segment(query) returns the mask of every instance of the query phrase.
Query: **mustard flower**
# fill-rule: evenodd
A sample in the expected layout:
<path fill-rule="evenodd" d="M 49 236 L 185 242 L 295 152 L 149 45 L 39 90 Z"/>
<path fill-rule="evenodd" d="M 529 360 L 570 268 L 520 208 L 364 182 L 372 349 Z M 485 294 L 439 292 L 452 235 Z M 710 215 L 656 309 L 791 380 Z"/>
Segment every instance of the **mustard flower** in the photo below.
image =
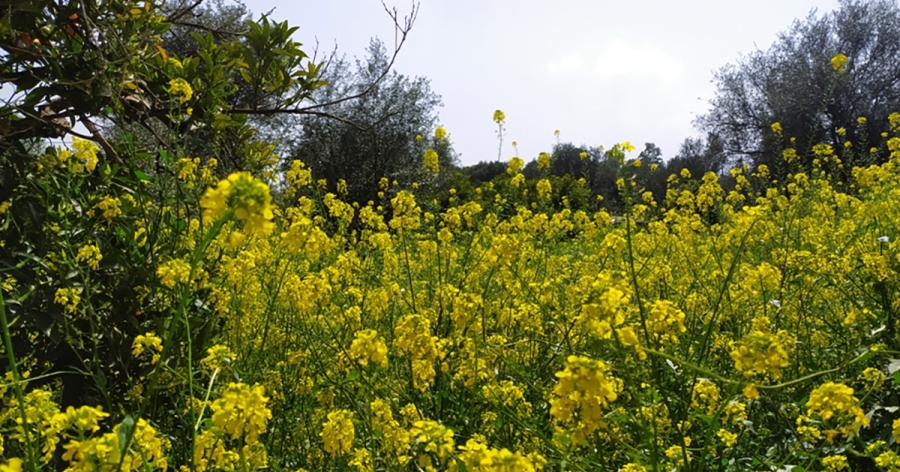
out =
<path fill-rule="evenodd" d="M 188 101 L 192 98 L 193 91 L 189 83 L 185 80 L 181 78 L 171 79 L 169 83 L 169 88 L 168 92 L 170 95 L 177 96 L 179 100 L 179 103 L 184 103 Z"/>
<path fill-rule="evenodd" d="M 524 160 L 518 157 L 512 157 L 509 161 L 507 168 L 507 173 L 511 175 L 518 173 L 524 166 Z"/>
<path fill-rule="evenodd" d="M 736 444 L 738 439 L 738 435 L 725 429 L 719 429 L 715 435 L 723 442 L 726 447 L 731 447 Z"/>
<path fill-rule="evenodd" d="M 212 413 L 211 421 L 214 429 L 236 440 L 242 440 L 246 443 L 255 443 L 259 441 L 259 436 L 266 432 L 268 420 L 272 418 L 271 412 L 266 405 L 269 399 L 264 394 L 265 390 L 263 386 L 259 385 L 250 386 L 242 383 L 230 383 L 218 399 L 213 402 L 210 406 Z"/>
<path fill-rule="evenodd" d="M 370 329 L 357 331 L 351 345 L 349 352 L 350 356 L 364 366 L 371 362 L 381 365 L 383 368 L 387 368 L 388 364 L 387 354 L 388 350 L 383 338 L 379 336 L 377 331 Z"/>
<path fill-rule="evenodd" d="M 895 452 L 891 451 L 887 451 L 879 455 L 875 460 L 876 465 L 891 472 L 900 471 L 900 457 Z"/>
<path fill-rule="evenodd" d="M 678 342 L 678 336 L 686 331 L 684 323 L 685 317 L 685 313 L 676 307 L 672 302 L 665 300 L 658 300 L 651 306 L 648 324 L 650 331 L 660 336 L 661 340 Z M 652 199 L 652 192 L 649 198 Z"/>
<path fill-rule="evenodd" d="M 502 124 L 505 120 L 506 117 L 504 112 L 503 111 L 498 109 L 494 111 L 493 116 L 493 121 L 498 124 Z"/>
<path fill-rule="evenodd" d="M 842 455 L 832 455 L 822 458 L 821 462 L 824 469 L 829 472 L 835 472 L 843 470 L 849 470 L 849 466 L 848 464 L 847 457 Z"/>
<path fill-rule="evenodd" d="M 541 152 L 537 159 L 537 168 L 540 170 L 549 169 L 551 164 L 551 156 L 545 152 Z"/>
<path fill-rule="evenodd" d="M 233 351 L 226 345 L 217 344 L 211 347 L 207 350 L 207 357 L 206 357 L 200 361 L 201 367 L 211 372 L 224 369 L 230 366 L 237 357 Z"/>
<path fill-rule="evenodd" d="M 440 169 L 439 166 L 438 156 L 437 152 L 433 149 L 430 148 L 425 151 L 424 156 L 424 169 L 428 172 L 434 173 L 438 173 Z"/>
<path fill-rule="evenodd" d="M 162 343 L 162 339 L 152 332 L 148 332 L 148 333 L 136 336 L 132 344 L 132 353 L 134 357 L 138 357 L 143 353 L 145 348 L 148 348 L 154 351 L 151 360 L 151 364 L 155 364 L 159 359 L 163 348 Z"/>
<path fill-rule="evenodd" d="M 889 122 L 891 130 L 896 131 L 900 126 L 900 112 L 892 112 L 888 117 Z M 882 137 L 886 138 L 888 133 L 882 133 Z"/>
<path fill-rule="evenodd" d="M 415 200 L 415 196 L 409 191 L 404 190 L 399 192 L 391 201 L 393 209 L 393 217 L 389 223 L 391 228 L 401 231 L 408 230 L 414 230 L 420 227 L 421 221 L 420 217 L 422 212 L 420 208 Z"/>
<path fill-rule="evenodd" d="M 780 122 L 775 122 L 771 124 L 771 128 L 772 132 L 778 136 L 781 136 L 783 131 Z"/>
<path fill-rule="evenodd" d="M 621 389 L 621 381 L 611 375 L 609 366 L 602 361 L 579 356 L 569 356 L 566 361 L 564 370 L 555 374 L 559 381 L 553 391 L 550 414 L 560 422 L 573 425 L 576 442 L 583 442 L 587 436 L 605 423 L 603 410 L 618 398 L 618 393 Z"/>
<path fill-rule="evenodd" d="M 96 245 L 90 244 L 81 247 L 79 250 L 76 257 L 76 261 L 85 263 L 89 267 L 94 270 L 99 269 L 99 264 L 103 257 L 101 251 Z"/>
<path fill-rule="evenodd" d="M 846 72 L 846 65 L 848 61 L 848 57 L 846 55 L 839 53 L 831 58 L 831 63 L 833 70 L 837 71 L 841 73 Z"/>
<path fill-rule="evenodd" d="M 120 198 L 107 196 L 102 199 L 90 210 L 87 213 L 89 217 L 93 217 L 99 209 L 103 217 L 109 222 L 114 218 L 122 214 L 121 206 L 122 202 Z"/>
<path fill-rule="evenodd" d="M 196 178 L 196 172 L 200 164 L 200 158 L 181 158 L 175 162 L 175 167 L 176 165 L 178 179 L 184 181 L 189 187 L 192 186 Z"/>
<path fill-rule="evenodd" d="M 350 452 L 355 436 L 355 431 L 353 423 L 353 413 L 344 409 L 328 413 L 327 420 L 323 425 L 323 429 L 320 435 L 322 438 L 326 452 L 333 456 L 340 456 Z"/>
<path fill-rule="evenodd" d="M 754 331 L 744 337 L 740 342 L 732 343 L 732 350 L 730 354 L 735 364 L 735 368 L 747 375 L 770 373 L 775 378 L 780 378 L 780 369 L 788 366 L 788 355 L 778 336 L 773 334 L 759 331 Z"/>
<path fill-rule="evenodd" d="M 552 191 L 552 187 L 550 181 L 547 179 L 542 179 L 537 182 L 536 186 L 537 192 L 540 198 L 547 198 L 551 195 Z"/>
<path fill-rule="evenodd" d="M 410 435 L 423 448 L 423 454 L 420 454 L 420 459 L 427 453 L 432 453 L 442 460 L 446 459 L 454 452 L 454 432 L 450 429 L 433 420 L 420 420 L 414 422 L 410 430 Z"/>
<path fill-rule="evenodd" d="M 395 331 L 395 338 L 393 343 L 400 353 L 409 357 L 411 362 L 413 373 L 413 386 L 423 392 L 433 380 L 436 374 L 434 363 L 444 355 L 442 347 L 437 337 L 431 335 L 430 321 L 426 317 L 416 314 L 410 314 L 401 318 Z"/>
<path fill-rule="evenodd" d="M 22 466 L 23 462 L 22 459 L 16 458 L 10 458 L 4 463 L 0 463 L 0 472 L 22 472 L 23 470 Z"/>
<path fill-rule="evenodd" d="M 469 439 L 464 446 L 459 446 L 461 451 L 460 458 L 465 465 L 467 470 L 473 472 L 505 472 L 510 471 L 533 472 L 540 469 L 543 465 L 543 458 L 539 456 L 532 457 L 523 455 L 519 452 L 513 452 L 506 449 L 497 449 L 490 447 L 475 439 Z"/>
<path fill-rule="evenodd" d="M 444 141 L 448 138 L 448 133 L 446 129 L 442 126 L 438 126 L 435 130 L 434 137 L 437 142 Z"/>
<path fill-rule="evenodd" d="M 371 454 L 367 449 L 355 449 L 353 452 L 353 458 L 348 462 L 348 466 L 357 468 L 357 472 L 373 472 L 374 470 Z"/>
<path fill-rule="evenodd" d="M 784 160 L 789 163 L 793 162 L 795 160 L 799 157 L 795 149 L 793 148 L 788 148 L 783 151 L 782 155 Z"/>
<path fill-rule="evenodd" d="M 721 394 L 717 385 L 713 382 L 707 379 L 699 379 L 694 385 L 691 395 L 691 406 L 694 408 L 701 408 L 705 407 L 708 414 L 712 415 L 717 409 Z"/>
<path fill-rule="evenodd" d="M 97 152 L 99 148 L 94 142 L 74 137 L 73 136 L 72 146 L 75 150 L 74 155 L 74 162 L 72 163 L 71 170 L 76 173 L 85 170 L 90 172 L 94 170 L 98 162 Z M 60 157 L 64 155 L 61 152 Z"/>
<path fill-rule="evenodd" d="M 232 174 L 226 179 L 220 181 L 216 187 L 207 189 L 202 198 L 200 204 L 203 209 L 203 218 L 209 221 L 214 221 L 227 214 L 228 211 L 233 211 L 235 217 L 244 221 L 244 228 L 251 233 L 267 233 L 275 226 L 271 221 L 274 215 L 271 206 L 271 198 L 268 185 L 252 176 L 247 172 L 238 172 Z"/>
<path fill-rule="evenodd" d="M 747 399 L 755 400 L 759 399 L 759 393 L 756 385 L 751 383 L 745 386 L 742 393 L 744 397 L 749 398 Z"/>
<path fill-rule="evenodd" d="M 852 432 L 857 433 L 862 425 L 868 427 L 869 421 L 859 404 L 859 400 L 853 395 L 854 391 L 851 387 L 839 383 L 827 382 L 813 390 L 806 405 L 808 409 L 807 414 L 811 417 L 816 416 L 823 421 L 828 421 L 833 418 L 837 420 L 841 426 L 841 432 L 846 436 Z"/>
<path fill-rule="evenodd" d="M 630 463 L 619 469 L 619 472 L 645 472 L 648 470 L 640 464 Z"/>
<path fill-rule="evenodd" d="M 176 283 L 188 283 L 191 272 L 191 268 L 189 263 L 181 259 L 172 259 L 160 265 L 157 270 L 157 274 L 160 279 L 161 284 L 169 288 L 174 288 Z"/>
<path fill-rule="evenodd" d="M 64 306 L 67 312 L 74 314 L 78 304 L 79 304 L 81 297 L 81 289 L 71 288 L 61 288 L 56 291 L 54 299 L 55 303 Z"/>
<path fill-rule="evenodd" d="M 96 437 L 83 440 L 72 440 L 64 446 L 63 460 L 69 462 L 69 470 L 85 471 L 100 470 L 116 470 L 121 463 L 122 470 L 141 470 L 145 465 L 152 464 L 164 470 L 168 467 L 166 453 L 170 446 L 170 442 L 159 433 L 143 419 L 138 419 L 134 427 L 134 434 L 131 446 L 123 457 L 119 442 L 121 424 L 117 426 L 115 431 Z"/>

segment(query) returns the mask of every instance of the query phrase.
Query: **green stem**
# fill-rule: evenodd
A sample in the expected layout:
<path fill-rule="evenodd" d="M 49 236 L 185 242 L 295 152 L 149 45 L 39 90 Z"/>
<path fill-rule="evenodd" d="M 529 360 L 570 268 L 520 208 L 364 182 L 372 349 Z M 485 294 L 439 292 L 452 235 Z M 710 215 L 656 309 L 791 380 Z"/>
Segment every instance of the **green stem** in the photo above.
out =
<path fill-rule="evenodd" d="M 9 363 L 10 369 L 13 375 L 14 384 L 13 389 L 16 395 L 18 401 L 18 405 L 26 440 L 26 449 L 28 457 L 28 463 L 30 470 L 37 471 L 38 469 L 35 457 L 34 447 L 32 443 L 30 427 L 26 413 L 24 395 L 22 389 L 22 382 L 18 370 L 5 309 L 5 298 L 0 291 L 0 325 L 2 325 L 3 335 Z"/>

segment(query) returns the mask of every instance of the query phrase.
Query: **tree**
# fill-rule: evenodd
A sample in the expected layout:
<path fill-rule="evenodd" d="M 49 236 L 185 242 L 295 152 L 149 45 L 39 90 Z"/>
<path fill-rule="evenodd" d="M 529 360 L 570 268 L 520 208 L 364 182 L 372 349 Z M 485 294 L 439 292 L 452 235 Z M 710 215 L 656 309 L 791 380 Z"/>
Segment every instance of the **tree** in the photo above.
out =
<path fill-rule="evenodd" d="M 718 174 L 724 170 L 727 160 L 722 140 L 716 134 L 709 134 L 706 139 L 700 138 L 686 138 L 681 145 L 678 154 L 669 160 L 666 166 L 667 174 L 677 174 L 683 169 L 687 169 L 693 176 L 700 177 L 709 171 Z"/>
<path fill-rule="evenodd" d="M 820 16 L 814 11 L 805 19 L 796 21 L 787 32 L 781 33 L 773 46 L 765 51 L 756 51 L 736 63 L 725 66 L 715 74 L 717 90 L 709 112 L 696 121 L 700 128 L 721 138 L 723 150 L 731 162 L 748 161 L 753 165 L 766 164 L 774 171 L 781 167 L 781 149 L 786 139 L 796 138 L 794 146 L 802 156 L 813 145 L 824 141 L 839 150 L 848 139 L 865 150 L 878 144 L 881 131 L 887 131 L 887 114 L 900 110 L 900 7 L 892 0 L 841 0 L 839 10 Z M 847 55 L 847 64 L 836 68 L 831 61 L 838 54 Z M 781 123 L 782 137 L 775 133 L 771 126 L 775 122 Z M 857 122 L 857 117 L 867 117 L 865 126 Z M 845 135 L 838 131 L 845 127 Z"/>
<path fill-rule="evenodd" d="M 423 168 L 423 154 L 429 147 L 438 153 L 441 170 L 450 170 L 456 165 L 456 158 L 449 140 L 445 137 L 433 137 L 438 117 L 435 109 L 442 105 L 440 96 L 432 91 L 426 78 L 418 77 L 410 78 L 393 71 L 364 97 L 350 102 L 337 102 L 337 97 L 357 94 L 375 80 L 388 64 L 389 58 L 382 43 L 376 39 L 371 41 L 365 61 L 357 60 L 353 69 L 345 59 L 338 60 L 329 65 L 324 77 L 332 86 L 317 90 L 313 98 L 316 102 L 336 102 L 322 110 L 331 116 L 338 116 L 340 120 L 319 116 L 305 116 L 298 120 L 299 132 L 289 147 L 290 158 L 301 160 L 313 170 L 315 176 L 326 179 L 332 189 L 341 178 L 347 183 L 347 192 L 349 200 L 363 203 L 376 198 L 379 180 L 383 177 L 407 184 L 414 181 L 436 183 Z"/>
<path fill-rule="evenodd" d="M 198 47 L 179 57 L 164 48 L 164 37 L 180 14 L 160 9 L 159 2 L 132 3 L 56 0 L 5 2 L 0 10 L 0 82 L 7 91 L 0 105 L 0 250 L 0 298 L 8 300 L 0 311 L 11 315 L 2 321 L 5 353 L 0 358 L 0 375 L 16 370 L 13 356 L 26 356 L 50 380 L 63 382 L 63 404 L 101 404 L 107 411 L 123 413 L 112 401 L 123 396 L 130 376 L 144 376 L 130 352 L 135 336 L 154 331 L 173 341 L 160 355 L 167 368 L 193 370 L 180 346 L 198 357 L 219 325 L 203 304 L 172 304 L 177 297 L 157 296 L 175 286 L 166 282 L 166 264 L 176 260 L 197 261 L 186 242 L 191 220 L 198 232 L 203 215 L 197 203 L 204 188 L 218 181 L 212 159 L 272 181 L 272 144 L 258 140 L 246 117 L 280 114 L 328 116 L 308 99 L 323 85 L 319 75 L 322 65 L 311 59 L 291 37 L 293 27 L 264 18 L 248 23 L 242 35 L 218 40 L 212 32 L 192 36 Z M 334 94 L 331 98 L 345 104 L 365 97 L 388 72 L 392 58 L 365 88 L 351 96 Z M 203 162 L 185 148 L 185 135 L 209 136 Z M 154 400 L 171 394 L 150 388 L 145 394 L 143 406 L 164 409 L 172 404 Z M 415 15 L 415 10 L 402 26 L 392 13 L 398 32 L 395 57 Z M 243 86 L 251 98 L 269 94 L 277 100 L 228 101 Z M 189 429 L 188 422 L 170 416 L 167 420 Z M 132 131 L 140 129 L 153 139 L 141 140 Z M 210 278 L 218 277 L 217 268 L 207 265 Z M 187 8 L 197 7 L 203 0 L 195 0 Z"/>

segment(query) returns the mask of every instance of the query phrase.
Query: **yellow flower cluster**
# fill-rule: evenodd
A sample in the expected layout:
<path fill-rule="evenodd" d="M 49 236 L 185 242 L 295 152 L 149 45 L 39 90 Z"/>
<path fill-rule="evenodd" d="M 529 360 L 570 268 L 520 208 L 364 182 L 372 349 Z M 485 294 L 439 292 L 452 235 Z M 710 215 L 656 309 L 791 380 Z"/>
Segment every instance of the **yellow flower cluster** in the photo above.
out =
<path fill-rule="evenodd" d="M 58 304 L 64 306 L 67 312 L 74 314 L 81 299 L 81 289 L 71 288 L 61 288 L 56 291 L 54 301 Z"/>
<path fill-rule="evenodd" d="M 95 213 L 99 210 L 108 223 L 112 221 L 112 219 L 122 214 L 121 205 L 122 207 L 122 202 L 120 198 L 106 196 L 97 203 L 92 209 L 87 212 L 88 216 L 93 217 Z"/>
<path fill-rule="evenodd" d="M 227 369 L 235 361 L 236 356 L 228 346 L 222 345 L 217 345 L 210 347 L 207 351 L 207 357 L 201 360 L 200 365 L 205 369 L 210 372 Z"/>
<path fill-rule="evenodd" d="M 833 69 L 838 72 L 842 73 L 846 71 L 846 65 L 848 61 L 848 57 L 845 55 L 840 53 L 835 55 L 831 59 L 831 64 Z"/>
<path fill-rule="evenodd" d="M 197 171 L 200 165 L 200 158 L 181 158 L 176 161 L 175 164 L 177 174 L 177 178 L 185 183 L 188 188 L 192 188 L 197 178 Z"/>
<path fill-rule="evenodd" d="M 120 447 L 120 437 L 125 437 L 124 422 L 116 426 L 112 431 L 98 436 L 94 434 L 101 430 L 101 422 L 110 416 L 99 407 L 82 406 L 77 408 L 70 405 L 65 411 L 60 411 L 48 390 L 36 389 L 25 395 L 23 407 L 25 414 L 24 418 L 14 416 L 14 426 L 9 438 L 21 445 L 31 441 L 32 446 L 39 446 L 42 455 L 36 459 L 43 465 L 49 465 L 58 452 L 58 447 L 62 446 L 60 458 L 68 464 L 67 471 L 90 472 L 98 470 L 113 470 L 121 464 L 121 470 L 133 471 L 140 470 L 167 469 L 169 441 L 163 437 L 144 419 L 130 420 L 135 431 L 129 448 Z M 10 413 L 20 411 L 18 400 L 14 398 L 8 401 L 8 409 L 0 410 L 0 422 L 10 418 Z M 21 462 L 11 459 L 6 466 L 12 468 L 21 466 Z M 0 454 L 4 450 L 0 440 Z"/>
<path fill-rule="evenodd" d="M 515 174 L 519 172 L 523 169 L 524 165 L 524 160 L 518 157 L 514 157 L 509 160 L 506 172 L 511 175 Z"/>
<path fill-rule="evenodd" d="M 537 162 L 537 166 L 539 170 L 549 169 L 551 165 L 551 157 L 547 152 L 542 152 L 538 154 Z"/>
<path fill-rule="evenodd" d="M 859 400 L 854 396 L 854 390 L 844 384 L 828 382 L 813 390 L 806 405 L 808 409 L 806 414 L 812 418 L 817 418 L 825 422 L 834 419 L 840 427 L 840 432 L 846 436 L 852 432 L 857 434 L 861 426 L 869 426 L 869 421 L 859 404 Z M 798 419 L 799 424 L 803 418 Z"/>
<path fill-rule="evenodd" d="M 372 428 L 381 433 L 382 449 L 388 457 L 391 464 L 401 466 L 405 466 L 411 459 L 409 452 L 410 435 L 408 431 L 401 427 L 399 422 L 395 420 L 389 403 L 381 399 L 376 399 L 370 405 L 372 416 Z"/>
<path fill-rule="evenodd" d="M 684 325 L 685 313 L 676 307 L 672 302 L 665 300 L 658 300 L 651 306 L 648 324 L 651 332 L 657 335 L 661 341 L 665 342 L 667 341 L 678 342 L 678 336 L 686 331 L 686 327 Z"/>
<path fill-rule="evenodd" d="M 540 198 L 547 199 L 552 193 L 552 187 L 550 181 L 547 179 L 542 179 L 537 182 L 536 187 L 537 192 Z"/>
<path fill-rule="evenodd" d="M 435 362 L 443 356 L 443 350 L 437 337 L 431 335 L 430 320 L 420 315 L 410 314 L 400 320 L 395 331 L 394 345 L 402 355 L 408 356 L 411 362 L 413 386 L 418 389 L 424 391 L 433 380 L 436 374 L 434 367 Z"/>
<path fill-rule="evenodd" d="M 338 410 L 328 413 L 327 420 L 323 425 L 321 434 L 326 452 L 334 456 L 339 456 L 349 453 L 352 447 L 355 435 L 353 421 L 353 413 L 347 410 Z"/>
<path fill-rule="evenodd" d="M 85 263 L 89 267 L 94 270 L 98 269 L 103 256 L 100 250 L 96 245 L 89 244 L 81 247 L 79 250 L 76 257 L 76 261 Z"/>
<path fill-rule="evenodd" d="M 416 202 L 414 195 L 410 191 L 402 190 L 390 201 L 393 208 L 393 217 L 390 222 L 390 227 L 396 230 L 401 231 L 415 230 L 420 227 L 421 222 L 420 218 L 421 210 Z"/>
<path fill-rule="evenodd" d="M 415 461 L 419 467 L 429 472 L 435 472 L 438 470 L 434 463 L 442 464 L 453 454 L 455 446 L 454 439 L 454 434 L 452 430 L 433 420 L 422 420 L 415 421 L 410 429 L 410 437 L 415 441 L 419 453 Z"/>
<path fill-rule="evenodd" d="M 274 215 L 271 206 L 271 198 L 268 185 L 257 179 L 247 172 L 238 172 L 232 174 L 226 179 L 221 180 L 216 187 L 207 189 L 200 201 L 200 205 L 203 210 L 203 218 L 210 223 L 223 217 L 232 212 L 235 217 L 244 222 L 244 230 L 252 234 L 265 234 L 275 227 L 271 221 Z"/>
<path fill-rule="evenodd" d="M 177 97 L 180 103 L 184 103 L 190 100 L 193 94 L 193 89 L 187 81 L 181 78 L 177 78 L 170 80 L 168 92 L 169 94 Z"/>
<path fill-rule="evenodd" d="M 349 353 L 351 357 L 365 367 L 370 362 L 381 365 L 382 368 L 387 368 L 388 364 L 388 350 L 383 338 L 379 336 L 377 330 L 368 329 L 355 332 L 355 338 L 351 344 Z"/>
<path fill-rule="evenodd" d="M 427 172 L 436 173 L 440 171 L 437 152 L 433 149 L 430 148 L 425 151 L 424 156 L 424 168 Z"/>
<path fill-rule="evenodd" d="M 152 352 L 151 364 L 156 364 L 160 358 L 160 354 L 163 350 L 162 339 L 152 332 L 148 332 L 148 333 L 136 336 L 132 344 L 132 355 L 136 358 L 142 355 L 146 348 Z"/>
<path fill-rule="evenodd" d="M 777 335 L 758 331 L 753 331 L 734 344 L 731 354 L 736 369 L 748 376 L 756 374 L 762 375 L 768 373 L 774 378 L 781 378 L 781 369 L 788 366 L 788 354 Z"/>
<path fill-rule="evenodd" d="M 72 146 L 75 150 L 74 157 L 69 164 L 72 172 L 78 173 L 86 170 L 90 172 L 94 170 L 98 162 L 97 152 L 99 148 L 96 144 L 90 141 L 75 137 L 73 137 Z M 68 156 L 73 156 L 65 150 L 65 158 L 63 153 L 60 154 L 60 160 L 66 162 Z"/>
<path fill-rule="evenodd" d="M 209 406 L 212 413 L 210 420 L 211 426 L 196 437 L 194 453 L 194 466 L 201 471 L 222 469 L 227 470 L 243 469 L 250 470 L 265 467 L 268 462 L 267 452 L 259 437 L 266 432 L 268 420 L 273 417 L 267 405 L 269 398 L 264 395 L 264 387 L 260 385 L 251 386 L 241 383 L 230 383 L 218 398 Z"/>
<path fill-rule="evenodd" d="M 579 356 L 569 356 L 566 361 L 564 370 L 555 374 L 559 381 L 553 391 L 550 414 L 559 421 L 571 425 L 576 444 L 584 442 L 590 434 L 605 424 L 603 413 L 610 403 L 616 400 L 621 389 L 621 381 L 610 374 L 609 366 L 602 361 Z"/>
<path fill-rule="evenodd" d="M 161 284 L 171 289 L 175 287 L 176 283 L 187 283 L 191 275 L 191 268 L 189 263 L 180 259 L 172 259 L 158 266 L 157 273 Z"/>
<path fill-rule="evenodd" d="M 464 446 L 460 446 L 461 453 L 459 458 L 465 465 L 467 470 L 473 472 L 533 472 L 542 469 L 545 461 L 540 455 L 526 456 L 518 452 L 513 452 L 505 448 L 498 449 L 490 447 L 474 439 L 469 439 Z"/>

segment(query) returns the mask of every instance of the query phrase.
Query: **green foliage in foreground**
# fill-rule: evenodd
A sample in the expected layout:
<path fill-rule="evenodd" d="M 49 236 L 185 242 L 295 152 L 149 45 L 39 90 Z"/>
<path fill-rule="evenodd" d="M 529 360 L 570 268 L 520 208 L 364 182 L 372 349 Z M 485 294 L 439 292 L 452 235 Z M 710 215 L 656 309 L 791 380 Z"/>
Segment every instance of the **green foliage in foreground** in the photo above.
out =
<path fill-rule="evenodd" d="M 39 9 L 18 8 L 1 24 L 9 74 L 22 72 L 15 97 L 1 114 L 3 186 L 0 195 L 0 369 L 0 470 L 260 470 L 679 470 L 898 470 L 899 292 L 900 114 L 867 117 L 889 130 L 873 151 L 859 146 L 795 148 L 789 139 L 780 140 L 785 179 L 772 180 L 769 166 L 733 168 L 728 191 L 715 173 L 692 175 L 688 167 L 668 177 L 662 198 L 647 189 L 657 168 L 623 142 L 596 159 L 618 170 L 612 184 L 623 205 L 621 214 L 590 210 L 589 175 L 552 176 L 554 155 L 540 156 L 532 172 L 516 157 L 489 183 L 437 193 L 424 178 L 407 186 L 379 176 L 371 205 L 352 204 L 340 182 L 320 182 L 315 169 L 296 159 L 282 170 L 272 144 L 257 138 L 244 113 L 226 102 L 236 80 L 282 98 L 279 107 L 297 106 L 319 85 L 316 65 L 306 63 L 286 24 L 254 22 L 243 42 L 219 43 L 203 37 L 197 57 L 174 58 L 156 44 L 168 24 L 149 7 L 112 3 L 79 12 L 47 1 Z M 210 136 L 209 157 L 186 155 L 180 137 L 196 132 Z M 107 71 L 72 82 L 44 65 L 52 57 L 60 67 Z M 76 119 L 90 132 L 62 146 L 41 139 L 71 132 Z M 420 165 L 430 180 L 445 172 L 427 151 Z M 107 140 L 96 124 L 111 119 L 122 134 Z M 159 140 L 152 148 L 129 131 L 139 127 Z M 882 154 L 891 156 L 881 165 L 866 165 Z M 844 73 L 836 55 L 832 74 Z"/>

